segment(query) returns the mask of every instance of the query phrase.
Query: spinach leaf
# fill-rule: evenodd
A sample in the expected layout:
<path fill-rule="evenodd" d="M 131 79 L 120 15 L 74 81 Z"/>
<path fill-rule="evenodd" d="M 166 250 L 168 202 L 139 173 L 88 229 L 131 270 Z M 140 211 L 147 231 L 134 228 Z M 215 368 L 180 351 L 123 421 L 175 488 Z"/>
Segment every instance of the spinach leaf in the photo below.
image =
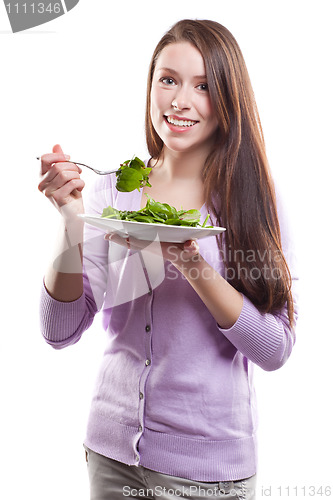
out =
<path fill-rule="evenodd" d="M 112 206 L 107 206 L 109 207 L 103 209 L 102 216 L 104 218 L 108 218 L 119 219 L 121 218 L 120 213 L 117 209 L 110 207 Z"/>
<path fill-rule="evenodd" d="M 147 186 L 151 187 L 148 176 L 151 171 L 151 168 L 147 168 L 142 160 L 136 157 L 134 159 L 126 161 L 120 165 L 120 167 L 116 173 L 117 178 L 116 187 L 117 190 L 123 192 L 129 192 Z"/>

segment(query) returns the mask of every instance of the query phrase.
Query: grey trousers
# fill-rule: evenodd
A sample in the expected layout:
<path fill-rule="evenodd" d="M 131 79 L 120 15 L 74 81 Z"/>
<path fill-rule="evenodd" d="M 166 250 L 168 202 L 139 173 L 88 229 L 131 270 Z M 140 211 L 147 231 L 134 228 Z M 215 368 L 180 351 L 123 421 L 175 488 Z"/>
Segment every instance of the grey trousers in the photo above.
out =
<path fill-rule="evenodd" d="M 172 476 L 156 472 L 141 466 L 130 466 L 100 455 L 85 447 L 90 485 L 90 500 L 122 500 L 128 499 L 165 500 L 176 500 L 180 499 L 197 500 L 205 498 L 210 498 L 224 500 L 255 500 L 255 490 L 256 476 L 235 481 L 219 482 L 200 482 Z"/>

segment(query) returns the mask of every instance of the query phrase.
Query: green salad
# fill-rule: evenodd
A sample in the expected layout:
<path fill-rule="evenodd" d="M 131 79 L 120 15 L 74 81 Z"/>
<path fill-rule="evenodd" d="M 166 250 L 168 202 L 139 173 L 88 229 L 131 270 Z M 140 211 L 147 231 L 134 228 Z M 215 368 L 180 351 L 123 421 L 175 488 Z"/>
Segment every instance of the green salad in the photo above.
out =
<path fill-rule="evenodd" d="M 208 214 L 203 224 L 200 224 L 201 212 L 195 209 L 189 210 L 179 210 L 165 203 L 156 202 L 147 194 L 147 203 L 145 207 L 137 211 L 120 211 L 110 206 L 103 209 L 102 218 L 116 219 L 129 221 L 169 225 L 199 227 L 213 227 L 211 226 L 206 226 L 209 216 Z M 148 176 L 152 169 L 147 167 L 144 162 L 137 157 L 130 159 L 121 164 L 116 174 L 117 178 L 116 185 L 117 190 L 123 192 L 129 192 L 146 186 L 151 187 Z"/>
<path fill-rule="evenodd" d="M 109 206 L 103 210 L 102 216 L 103 218 L 116 219 L 127 221 L 172 225 L 180 226 L 201 227 L 213 227 L 211 226 L 206 226 L 209 217 L 209 213 L 201 226 L 200 221 L 201 214 L 199 210 L 193 209 L 185 211 L 186 210 L 179 210 L 165 203 L 156 202 L 147 194 L 147 202 L 145 207 L 137 211 L 120 211 Z"/>

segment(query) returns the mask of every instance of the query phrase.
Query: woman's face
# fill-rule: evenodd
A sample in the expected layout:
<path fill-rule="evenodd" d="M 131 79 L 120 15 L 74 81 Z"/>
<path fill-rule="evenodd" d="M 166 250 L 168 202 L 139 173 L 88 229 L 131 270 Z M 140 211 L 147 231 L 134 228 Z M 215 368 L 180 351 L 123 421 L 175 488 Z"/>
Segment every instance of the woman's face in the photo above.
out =
<path fill-rule="evenodd" d="M 152 82 L 151 95 L 151 117 L 154 128 L 166 147 L 176 152 L 185 152 L 201 148 L 207 148 L 207 155 L 212 147 L 214 139 L 214 133 L 219 125 L 212 107 L 207 84 L 206 70 L 201 53 L 190 42 L 181 42 L 168 45 L 162 50 L 157 60 Z"/>

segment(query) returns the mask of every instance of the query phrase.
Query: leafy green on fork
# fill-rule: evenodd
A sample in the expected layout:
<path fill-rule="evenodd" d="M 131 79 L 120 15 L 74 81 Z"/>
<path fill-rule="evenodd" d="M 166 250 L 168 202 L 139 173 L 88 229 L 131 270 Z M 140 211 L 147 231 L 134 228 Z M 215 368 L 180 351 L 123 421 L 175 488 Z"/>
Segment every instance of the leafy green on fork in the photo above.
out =
<path fill-rule="evenodd" d="M 123 192 L 129 192 L 147 186 L 151 187 L 148 176 L 151 171 L 151 168 L 146 167 L 144 162 L 137 157 L 126 161 L 120 165 L 120 167 L 116 173 L 117 178 L 116 187 L 117 190 Z"/>

